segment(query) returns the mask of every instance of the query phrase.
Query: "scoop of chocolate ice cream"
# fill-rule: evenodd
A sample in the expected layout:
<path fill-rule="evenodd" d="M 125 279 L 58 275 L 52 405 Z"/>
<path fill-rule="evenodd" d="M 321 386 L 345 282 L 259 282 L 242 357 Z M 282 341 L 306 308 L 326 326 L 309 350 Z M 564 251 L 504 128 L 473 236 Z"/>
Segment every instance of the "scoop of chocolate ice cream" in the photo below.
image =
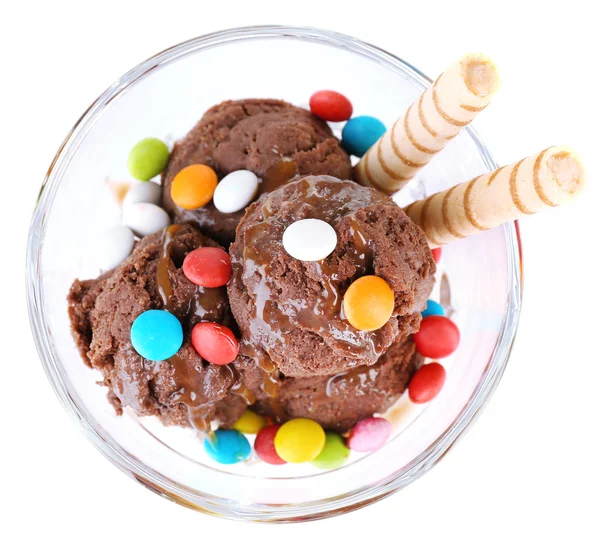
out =
<path fill-rule="evenodd" d="M 237 225 L 244 211 L 224 215 L 216 209 L 212 202 L 197 210 L 186 210 L 179 207 L 173 202 L 170 192 L 173 179 L 180 170 L 192 164 L 207 164 L 215 169 L 220 178 L 228 173 L 242 169 L 251 170 L 262 179 L 261 192 L 269 191 L 298 174 L 328 174 L 344 179 L 351 179 L 352 171 L 349 156 L 344 151 L 326 123 L 318 119 L 308 111 L 280 100 L 262 99 L 250 99 L 235 101 L 226 101 L 209 109 L 195 127 L 180 141 L 175 144 L 167 167 L 163 175 L 163 205 L 177 223 L 190 222 L 196 224 L 202 232 L 226 246 L 233 241 Z"/>
<path fill-rule="evenodd" d="M 415 371 L 422 365 L 423 358 L 417 354 L 414 343 L 410 339 L 403 342 L 397 340 L 374 365 L 360 367 L 332 376 L 321 376 L 305 378 L 284 378 L 281 384 L 278 398 L 282 420 L 300 417 L 313 419 L 326 429 L 341 432 L 349 430 L 359 421 L 376 413 L 383 413 L 402 395 Z M 259 412 L 274 417 L 272 400 L 260 400 L 252 407 Z"/>
<path fill-rule="evenodd" d="M 301 377 L 335 374 L 362 365 L 372 365 L 397 340 L 405 338 L 418 330 L 422 310 L 433 287 L 435 264 L 423 233 L 390 198 L 370 188 L 324 176 L 311 176 L 294 181 L 263 197 L 249 207 L 237 230 L 236 239 L 230 250 L 233 266 L 232 278 L 228 286 L 231 308 L 246 342 L 252 346 L 247 354 L 258 358 L 266 353 L 286 377 Z M 356 278 L 373 273 L 387 281 L 394 293 L 395 304 L 392 316 L 384 326 L 373 332 L 356 330 L 342 315 L 342 301 L 347 288 Z M 336 249 L 324 261 L 304 262 L 293 258 L 283 248 L 282 237 L 287 225 L 305 218 L 321 219 L 333 226 L 338 238 Z"/>
<path fill-rule="evenodd" d="M 90 318 L 91 313 L 94 308 L 98 295 L 101 293 L 111 273 L 110 272 L 95 279 L 81 281 L 76 279 L 72 285 L 68 295 L 69 315 L 74 338 L 83 360 L 87 366 L 92 367 L 88 354 L 93 334 L 92 324 Z"/>
<path fill-rule="evenodd" d="M 128 405 L 139 415 L 157 415 L 163 423 L 202 428 L 215 418 L 227 426 L 233 423 L 248 406 L 241 396 L 244 390 L 236 363 L 225 367 L 209 364 L 200 357 L 190 343 L 190 330 L 198 321 L 214 321 L 230 326 L 235 325 L 230 312 L 225 288 L 204 289 L 193 284 L 183 274 L 181 266 L 186 254 L 200 246 L 218 246 L 190 225 L 175 225 L 141 240 L 129 258 L 114 271 L 95 280 L 73 282 L 68 298 L 71 326 L 78 346 L 86 364 L 101 371 L 109 398 L 119 414 Z M 142 358 L 132 347 L 129 330 L 137 316 L 150 309 L 167 309 L 176 315 L 183 324 L 185 341 L 179 352 L 168 361 L 154 362 Z"/>

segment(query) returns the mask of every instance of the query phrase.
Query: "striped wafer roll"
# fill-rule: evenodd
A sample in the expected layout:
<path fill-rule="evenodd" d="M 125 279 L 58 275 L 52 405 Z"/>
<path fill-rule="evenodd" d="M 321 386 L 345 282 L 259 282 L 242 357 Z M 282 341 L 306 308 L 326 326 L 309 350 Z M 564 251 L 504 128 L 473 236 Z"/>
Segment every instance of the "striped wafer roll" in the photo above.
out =
<path fill-rule="evenodd" d="M 506 222 L 568 202 L 581 192 L 586 182 L 585 170 L 579 156 L 571 149 L 565 146 L 556 146 L 513 164 L 502 167 L 491 173 L 485 174 L 419 201 L 413 203 L 404 209 L 411 219 L 423 229 L 432 248 L 496 227 Z"/>
<path fill-rule="evenodd" d="M 355 178 L 361 184 L 374 187 L 388 194 L 398 191 L 424 166 L 483 109 L 488 105 L 498 87 L 499 79 L 495 64 L 487 57 L 480 54 L 467 54 L 445 71 L 395 123 L 362 158 L 355 168 Z"/>

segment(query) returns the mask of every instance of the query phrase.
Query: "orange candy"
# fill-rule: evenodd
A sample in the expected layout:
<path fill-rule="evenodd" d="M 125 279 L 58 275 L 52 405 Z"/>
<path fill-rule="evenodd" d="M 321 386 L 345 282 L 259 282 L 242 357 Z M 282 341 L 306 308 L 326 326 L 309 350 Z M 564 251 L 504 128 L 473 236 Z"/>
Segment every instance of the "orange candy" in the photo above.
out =
<path fill-rule="evenodd" d="M 394 293 L 386 281 L 377 276 L 363 276 L 352 283 L 345 294 L 343 302 L 344 314 L 350 324 L 358 330 L 367 331 L 374 331 L 384 326 L 391 316 L 394 308 Z"/>
<path fill-rule="evenodd" d="M 212 198 L 218 182 L 217 176 L 214 170 L 207 165 L 199 164 L 195 164 L 184 168 L 175 177 L 171 186 L 171 196 L 176 205 L 185 209 L 191 210 L 200 208 L 210 202 Z"/>

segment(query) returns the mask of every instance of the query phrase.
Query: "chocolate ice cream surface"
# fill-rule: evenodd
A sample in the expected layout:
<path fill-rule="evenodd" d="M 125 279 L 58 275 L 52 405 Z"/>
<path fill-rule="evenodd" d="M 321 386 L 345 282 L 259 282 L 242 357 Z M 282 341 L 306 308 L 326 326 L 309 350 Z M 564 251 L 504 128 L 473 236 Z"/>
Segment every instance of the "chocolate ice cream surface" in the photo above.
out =
<path fill-rule="evenodd" d="M 412 376 L 423 363 L 423 359 L 416 351 L 414 343 L 410 339 L 405 341 L 400 340 L 393 344 L 373 366 L 362 366 L 331 376 L 318 376 L 303 378 L 283 378 L 277 399 L 281 420 L 286 420 L 299 417 L 312 419 L 319 423 L 324 429 L 345 432 L 353 427 L 359 421 L 378 413 L 384 413 L 405 391 Z M 273 416 L 273 401 L 259 398 L 252 408 L 261 413 Z"/>
<path fill-rule="evenodd" d="M 142 239 L 127 260 L 114 271 L 95 280 L 75 281 L 71 288 L 68 299 L 72 329 L 85 363 L 103 373 L 103 383 L 108 389 L 108 397 L 119 414 L 126 405 L 139 415 L 156 415 L 167 425 L 193 426 L 204 431 L 212 419 L 218 420 L 225 426 L 231 425 L 254 399 L 253 393 L 242 383 L 243 361 L 224 366 L 209 364 L 200 357 L 190 343 L 190 331 L 198 321 L 212 321 L 236 327 L 230 312 L 225 288 L 206 289 L 192 284 L 183 274 L 181 266 L 186 254 L 200 246 L 218 246 L 190 225 L 173 225 L 165 230 Z M 149 309 L 165 309 L 176 315 L 183 325 L 184 343 L 177 354 L 165 362 L 152 362 L 141 357 L 132 347 L 129 330 L 137 316 Z"/>
<path fill-rule="evenodd" d="M 172 200 L 170 190 L 173 179 L 180 170 L 192 164 L 205 164 L 214 168 L 220 178 L 236 170 L 245 169 L 252 171 L 262 180 L 260 189 L 261 193 L 273 190 L 297 175 L 327 174 L 344 179 L 352 178 L 352 170 L 349 157 L 333 135 L 329 126 L 306 110 L 283 101 L 270 99 L 248 99 L 236 101 L 226 101 L 209 109 L 198 123 L 183 139 L 176 143 L 171 153 L 168 165 L 163 175 L 163 206 L 177 223 L 191 222 L 197 225 L 203 233 L 227 246 L 233 241 L 236 227 L 244 211 L 228 214 L 221 213 L 210 203 L 200 209 L 186 210 L 179 207 Z"/>
<path fill-rule="evenodd" d="M 249 207 L 236 232 L 236 240 L 231 247 L 233 273 L 228 288 L 231 307 L 244 339 L 244 352 L 251 358 L 269 357 L 286 377 L 303 377 L 333 375 L 361 365 L 372 365 L 395 341 L 404 339 L 418 330 L 422 310 L 433 287 L 435 264 L 423 233 L 390 198 L 374 190 L 327 176 L 309 176 L 289 183 L 263 197 Z M 344 293 L 354 280 L 370 273 L 384 278 L 394 292 L 395 304 L 392 317 L 382 328 L 371 332 L 357 330 L 345 319 L 342 308 Z M 285 230 L 291 223 L 308 218 L 316 218 L 333 225 L 338 237 L 337 248 L 324 261 L 304 262 L 293 258 L 284 250 L 281 239 Z"/>

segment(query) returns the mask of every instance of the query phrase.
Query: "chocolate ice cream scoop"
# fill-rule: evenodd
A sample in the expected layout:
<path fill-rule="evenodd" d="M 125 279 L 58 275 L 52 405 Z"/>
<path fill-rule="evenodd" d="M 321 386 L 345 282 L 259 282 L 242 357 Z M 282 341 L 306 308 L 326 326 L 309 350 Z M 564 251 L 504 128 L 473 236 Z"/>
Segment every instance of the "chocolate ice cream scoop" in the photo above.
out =
<path fill-rule="evenodd" d="M 305 378 L 285 378 L 280 385 L 278 400 L 281 405 L 282 420 L 300 417 L 313 419 L 326 429 L 341 432 L 349 430 L 359 421 L 375 414 L 385 412 L 405 391 L 412 376 L 423 363 L 423 358 L 417 354 L 414 343 L 410 339 L 403 342 L 397 340 L 374 365 L 360 367 L 331 376 L 320 376 Z M 260 399 L 252 408 L 263 414 L 273 416 L 273 402 Z"/>
<path fill-rule="evenodd" d="M 163 175 L 163 205 L 177 223 L 189 222 L 197 225 L 203 233 L 227 246 L 234 238 L 236 226 L 243 215 L 243 211 L 227 214 L 219 212 L 211 202 L 198 210 L 186 210 L 179 207 L 173 202 L 170 192 L 173 179 L 180 170 L 192 164 L 207 164 L 215 169 L 220 178 L 233 171 L 247 169 L 258 175 L 263 181 L 260 188 L 261 192 L 270 191 L 297 175 L 318 174 L 327 174 L 348 180 L 352 175 L 350 159 L 330 130 L 327 124 L 307 111 L 280 100 L 264 99 L 249 99 L 236 101 L 226 101 L 209 109 L 195 127 L 180 141 L 175 144 L 167 167 Z"/>
<path fill-rule="evenodd" d="M 361 365 L 372 365 L 397 340 L 405 338 L 419 329 L 420 314 L 433 287 L 435 264 L 423 233 L 390 198 L 370 188 L 326 176 L 309 176 L 285 185 L 265 196 L 249 207 L 237 230 L 236 240 L 231 247 L 233 269 L 232 278 L 228 286 L 231 308 L 245 341 L 245 354 L 259 359 L 266 354 L 286 377 L 301 377 L 336 374 Z M 342 302 L 346 291 L 353 281 L 364 275 L 377 275 L 388 283 L 394 294 L 394 306 L 391 319 L 376 331 L 361 331 L 351 326 L 342 313 Z M 323 261 L 306 262 L 295 259 L 286 252 L 282 244 L 282 237 L 286 228 L 296 220 L 316 218 L 333 225 L 338 237 L 336 249 Z"/>
<path fill-rule="evenodd" d="M 108 395 L 118 413 L 128 405 L 139 415 L 157 415 L 164 424 L 190 426 L 205 430 L 211 420 L 216 419 L 226 426 L 232 424 L 255 398 L 243 383 L 235 362 L 226 366 L 211 365 L 202 359 L 190 344 L 190 331 L 198 321 L 213 321 L 229 326 L 235 325 L 229 309 L 225 287 L 206 289 L 195 285 L 184 276 L 181 266 L 186 255 L 197 247 L 218 245 L 189 225 L 172 225 L 164 231 L 146 237 L 140 241 L 129 258 L 114 271 L 95 280 L 75 281 L 69 293 L 69 312 L 73 332 L 85 363 L 101 371 Z M 166 309 L 176 315 L 183 325 L 184 343 L 178 353 L 166 361 L 154 362 L 142 358 L 133 348 L 130 338 L 131 326 L 139 314 L 151 309 Z"/>

